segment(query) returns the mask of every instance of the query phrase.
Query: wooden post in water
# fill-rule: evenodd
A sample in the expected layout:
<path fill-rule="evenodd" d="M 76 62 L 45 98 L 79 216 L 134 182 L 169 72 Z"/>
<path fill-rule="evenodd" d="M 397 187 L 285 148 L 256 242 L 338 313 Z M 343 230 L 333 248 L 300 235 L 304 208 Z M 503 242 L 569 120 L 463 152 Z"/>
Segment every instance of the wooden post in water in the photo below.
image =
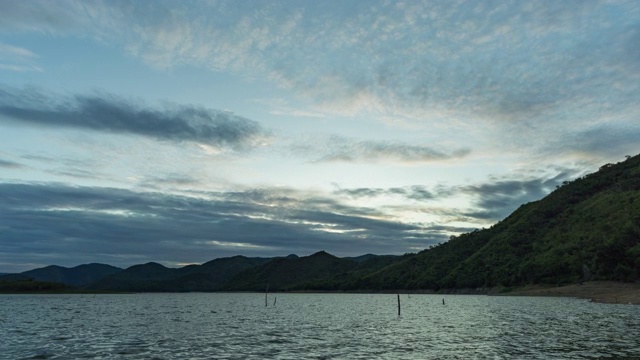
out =
<path fill-rule="evenodd" d="M 274 306 L 275 306 L 277 301 L 277 297 L 274 297 L 273 307 Z"/>
<path fill-rule="evenodd" d="M 269 306 L 268 305 L 267 300 L 268 291 L 269 287 L 269 284 L 267 284 L 265 295 L 265 307 Z"/>
<path fill-rule="evenodd" d="M 398 316 L 402 315 L 401 314 L 401 310 L 400 297 L 398 292 L 397 296 L 398 308 Z"/>

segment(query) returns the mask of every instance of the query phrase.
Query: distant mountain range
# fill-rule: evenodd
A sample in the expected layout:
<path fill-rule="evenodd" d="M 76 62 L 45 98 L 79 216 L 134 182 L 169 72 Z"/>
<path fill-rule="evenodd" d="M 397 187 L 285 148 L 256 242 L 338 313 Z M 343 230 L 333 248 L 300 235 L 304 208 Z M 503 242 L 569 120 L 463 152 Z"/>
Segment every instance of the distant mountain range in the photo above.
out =
<path fill-rule="evenodd" d="M 24 272 L 17 274 L 9 274 L 0 276 L 0 281 L 16 281 L 28 279 L 44 282 L 49 282 L 62 283 L 74 287 L 82 287 L 97 281 L 105 277 L 122 271 L 123 269 L 109 265 L 93 263 L 69 268 L 53 265 Z"/>
<path fill-rule="evenodd" d="M 88 284 L 84 287 L 91 290 L 152 291 L 216 291 L 221 289 L 229 280 L 242 271 L 259 266 L 273 260 L 269 258 L 250 258 L 242 256 L 216 259 L 200 265 L 190 265 L 182 268 L 174 269 L 165 267 L 157 263 L 149 263 L 141 265 L 136 265 L 118 273 L 106 277 L 92 284 Z"/>
<path fill-rule="evenodd" d="M 372 291 L 406 289 L 425 290 L 472 288 L 510 287 L 531 284 L 560 284 L 592 280 L 640 281 L 640 155 L 619 163 L 603 165 L 599 171 L 564 184 L 543 199 L 523 205 L 508 217 L 492 227 L 453 237 L 447 242 L 418 253 L 399 256 L 367 254 L 359 257 L 339 258 L 322 251 L 306 257 L 249 258 L 242 256 L 216 259 L 203 264 L 174 269 L 155 263 L 136 265 L 125 270 L 104 264 L 90 264 L 69 268 L 50 266 L 21 273 L 0 276 L 0 282 L 29 280 L 61 283 L 81 289 L 119 291 L 264 291 L 267 285 L 274 291 L 315 290 Z"/>
<path fill-rule="evenodd" d="M 200 265 L 191 265 L 180 268 L 169 268 L 154 262 L 132 266 L 124 270 L 107 265 L 99 264 L 82 265 L 70 269 L 58 266 L 50 266 L 21 273 L 0 276 L 0 282 L 20 281 L 31 280 L 41 282 L 54 282 L 85 290 L 108 291 L 155 292 L 220 291 L 264 291 L 268 283 L 272 291 L 285 290 L 314 289 L 308 283 L 322 279 L 358 274 L 363 271 L 368 273 L 381 268 L 402 258 L 398 256 L 380 256 L 369 254 L 353 258 L 339 258 L 322 251 L 302 258 L 295 255 L 272 258 L 251 258 L 240 256 L 216 259 Z"/>

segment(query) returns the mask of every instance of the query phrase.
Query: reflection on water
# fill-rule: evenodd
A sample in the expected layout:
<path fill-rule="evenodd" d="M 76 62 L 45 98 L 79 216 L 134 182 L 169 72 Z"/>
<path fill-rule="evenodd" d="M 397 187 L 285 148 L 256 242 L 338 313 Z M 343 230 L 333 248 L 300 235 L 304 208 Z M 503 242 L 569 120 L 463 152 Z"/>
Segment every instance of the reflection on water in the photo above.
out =
<path fill-rule="evenodd" d="M 402 316 L 398 318 L 396 294 L 277 294 L 277 304 L 264 307 L 264 294 L 192 294 L 79 295 L 0 295 L 0 358 L 15 359 L 245 359 L 448 359 L 494 359 L 498 358 L 543 359 L 640 358 L 640 306 L 597 304 L 575 299 L 432 295 L 402 295 Z"/>

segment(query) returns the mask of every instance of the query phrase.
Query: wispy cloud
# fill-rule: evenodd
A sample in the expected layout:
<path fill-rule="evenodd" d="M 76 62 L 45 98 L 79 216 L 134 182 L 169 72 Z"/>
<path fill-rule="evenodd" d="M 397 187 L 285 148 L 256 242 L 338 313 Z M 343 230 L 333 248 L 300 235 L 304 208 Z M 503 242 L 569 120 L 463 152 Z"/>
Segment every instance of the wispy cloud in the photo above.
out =
<path fill-rule="evenodd" d="M 322 113 L 303 109 L 294 107 L 289 104 L 285 99 L 265 99 L 255 100 L 256 103 L 263 105 L 269 108 L 269 113 L 273 115 L 281 115 L 297 117 L 310 118 L 323 118 L 326 116 Z"/>
<path fill-rule="evenodd" d="M 478 219 L 497 221 L 503 219 L 523 204 L 541 199 L 565 181 L 574 179 L 582 175 L 582 170 L 565 168 L 563 169 L 552 169 L 548 175 L 542 174 L 535 176 L 524 174 L 519 178 L 512 175 L 508 178 L 491 178 L 484 183 L 459 187 L 459 192 L 472 196 L 474 209 L 463 214 Z"/>
<path fill-rule="evenodd" d="M 0 2 L 0 30 L 9 29 L 13 31 L 17 30 L 56 33 L 63 31 L 67 31 L 77 26 L 84 21 L 88 20 L 85 9 L 98 4 L 96 3 L 91 4 L 74 1 L 54 1 L 38 0 L 30 1 L 8 0 Z"/>
<path fill-rule="evenodd" d="M 138 185 L 141 188 L 147 188 L 156 189 L 160 188 L 164 186 L 177 187 L 185 187 L 196 186 L 201 185 L 201 180 L 195 177 L 188 174 L 178 173 L 171 173 L 169 174 L 159 175 L 153 176 L 149 176 L 143 179 Z"/>
<path fill-rule="evenodd" d="M 87 96 L 81 95 L 70 98 L 55 97 L 32 89 L 21 90 L 9 89 L 0 89 L 0 121 L 21 123 L 40 126 L 76 128 L 102 132 L 137 135 L 174 142 L 193 142 L 225 149 L 243 150 L 262 145 L 270 136 L 269 132 L 256 122 L 228 112 L 189 105 L 153 108 L 109 94 Z"/>
<path fill-rule="evenodd" d="M 428 126 L 449 119 L 493 128 L 492 137 L 504 138 L 494 146 L 517 148 L 516 144 L 540 151 L 529 139 L 545 134 L 548 138 L 570 134 L 589 123 L 599 123 L 607 109 L 629 109 L 640 101 L 640 69 L 637 51 L 639 9 L 635 1 L 565 3 L 544 1 L 456 3 L 448 1 L 409 3 L 368 1 L 360 3 L 318 3 L 234 5 L 224 2 L 208 6 L 201 4 L 178 12 L 156 11 L 151 21 L 139 11 L 134 12 L 147 21 L 137 21 L 136 37 L 128 37 L 130 49 L 141 58 L 162 67 L 171 67 L 187 63 L 235 72 L 251 77 L 265 77 L 314 104 L 314 112 L 335 111 L 351 114 L 375 112 L 380 117 L 410 116 L 412 121 Z M 360 143 L 352 146 L 364 158 L 379 158 L 390 153 L 417 160 L 441 157 L 438 152 L 389 144 Z M 347 151 L 326 155 L 323 161 L 351 161 Z M 632 120 L 617 116 L 614 122 L 629 124 Z M 437 119 L 423 115 L 433 112 L 443 115 Z M 206 17 L 195 17 L 196 12 L 211 15 Z M 601 146 L 591 152 L 605 151 Z M 576 122 L 576 117 L 582 118 L 585 123 Z"/>
<path fill-rule="evenodd" d="M 307 109 L 275 108 L 276 113 L 306 116 L 335 111 L 352 114 L 371 113 L 379 118 L 404 118 L 429 128 L 446 121 L 458 121 L 477 128 L 491 127 L 484 136 L 501 139 L 491 144 L 512 150 L 520 146 L 542 153 L 540 146 L 529 141 L 534 137 L 554 139 L 604 122 L 605 114 L 616 113 L 606 122 L 627 125 L 636 121 L 621 114 L 633 110 L 640 99 L 640 57 L 638 51 L 640 8 L 636 1 L 580 2 L 521 1 L 460 3 L 443 0 L 417 3 L 375 1 L 357 2 L 316 2 L 278 3 L 221 1 L 211 2 L 104 3 L 31 1 L 4 1 L 0 10 L 0 25 L 14 30 L 55 32 L 75 30 L 81 36 L 91 36 L 119 44 L 133 55 L 154 66 L 164 68 L 192 65 L 269 81 L 296 94 L 313 105 Z M 424 150 L 395 149 L 418 159 L 425 157 Z M 373 157 L 380 157 L 372 144 L 362 144 Z M 592 153 L 607 152 L 604 147 L 589 148 Z M 326 159 L 344 159 L 343 153 Z"/>
<path fill-rule="evenodd" d="M 24 167 L 24 165 L 11 161 L 0 159 L 0 167 L 5 168 L 16 169 Z"/>
<path fill-rule="evenodd" d="M 0 70 L 5 70 L 19 72 L 38 71 L 42 71 L 42 68 L 37 64 L 36 60 L 38 56 L 30 50 L 24 48 L 11 45 L 0 42 Z"/>
<path fill-rule="evenodd" d="M 413 186 L 405 187 L 383 188 L 366 188 L 344 189 L 340 189 L 333 192 L 337 195 L 344 195 L 356 199 L 367 198 L 371 198 L 383 196 L 399 196 L 406 199 L 421 201 L 425 201 L 435 199 L 443 195 L 428 189 L 425 186 L 415 185 Z"/>
<path fill-rule="evenodd" d="M 634 20 L 630 15 L 639 11 L 633 1 L 620 1 L 610 4 L 588 3 L 574 4 L 539 2 L 456 4 L 444 0 L 424 4 L 385 3 L 373 1 L 359 4 L 269 4 L 253 3 L 249 6 L 222 2 L 209 5 L 195 2 L 176 11 L 162 7 L 150 12 L 144 4 L 119 10 L 137 18 L 137 38 L 130 39 L 140 55 L 163 66 L 173 66 L 185 63 L 208 64 L 215 68 L 267 71 L 274 77 L 300 90 L 304 89 L 326 97 L 342 98 L 350 92 L 355 95 L 363 90 L 383 96 L 387 90 L 397 97 L 435 104 L 482 105 L 504 113 L 535 112 L 537 108 L 575 94 L 564 90 L 577 89 L 575 81 L 566 82 L 565 69 L 578 76 L 577 69 L 587 68 L 597 72 L 586 75 L 600 77 L 606 70 L 596 71 L 596 61 L 617 61 L 612 55 L 592 52 L 597 48 L 627 53 L 633 48 Z M 342 91 L 324 80 L 333 77 L 352 90 Z M 576 31 L 581 31 L 596 42 L 584 43 Z M 564 83 L 560 89 L 551 89 L 547 85 Z M 519 87 L 527 83 L 544 86 Z M 194 16 L 200 13 L 208 13 L 206 18 Z M 594 56 L 581 58 L 585 52 Z M 614 15 L 627 11 L 624 17 Z M 588 80 L 583 75 L 576 80 Z M 332 87 L 323 90 L 325 83 Z"/>
<path fill-rule="evenodd" d="M 542 170 L 538 169 L 538 173 L 526 172 L 516 172 L 507 176 L 491 177 L 485 181 L 464 185 L 439 185 L 430 187 L 422 185 L 388 188 L 365 188 L 339 189 L 333 192 L 338 196 L 345 196 L 354 200 L 384 197 L 395 197 L 405 201 L 404 205 L 388 205 L 391 209 L 415 212 L 425 211 L 436 215 L 440 218 L 440 226 L 450 226 L 445 224 L 460 222 L 482 224 L 498 221 L 506 217 L 523 204 L 542 199 L 565 181 L 574 179 L 582 175 L 583 171 L 577 168 L 550 168 Z M 459 196 L 467 197 L 469 201 L 467 209 L 459 208 L 437 209 L 434 204 L 441 204 Z M 407 203 L 406 200 L 412 200 L 429 206 L 417 206 Z"/>
<path fill-rule="evenodd" d="M 335 135 L 327 137 L 318 136 L 313 140 L 296 142 L 290 146 L 290 151 L 297 155 L 311 158 L 315 162 L 377 162 L 416 163 L 448 160 L 465 157 L 471 151 L 467 149 L 441 150 L 432 147 L 399 142 L 372 140 L 359 140 Z"/>
<path fill-rule="evenodd" d="M 638 139 L 640 139 L 640 125 L 636 122 L 628 125 L 620 124 L 599 124 L 570 135 L 562 139 L 557 139 L 553 147 L 549 147 L 549 152 L 574 152 L 580 154 L 587 154 L 591 157 L 598 155 L 603 159 L 617 159 L 622 160 L 625 155 L 634 155 L 638 150 Z M 637 117 L 637 114 L 630 114 L 631 117 Z"/>

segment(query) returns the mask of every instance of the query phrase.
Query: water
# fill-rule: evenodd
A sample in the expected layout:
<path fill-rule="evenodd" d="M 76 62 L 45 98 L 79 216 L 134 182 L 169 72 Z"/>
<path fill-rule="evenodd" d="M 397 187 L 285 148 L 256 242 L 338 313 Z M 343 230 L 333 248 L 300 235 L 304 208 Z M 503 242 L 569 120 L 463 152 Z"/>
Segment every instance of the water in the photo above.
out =
<path fill-rule="evenodd" d="M 0 295 L 0 359 L 504 359 L 563 359 L 640 358 L 640 306 L 595 304 L 575 299 L 551 298 L 421 295 L 401 295 L 402 315 L 398 318 L 396 294 L 270 294 L 268 307 L 264 307 L 264 294 L 187 293 L 179 294 L 80 295 Z"/>

